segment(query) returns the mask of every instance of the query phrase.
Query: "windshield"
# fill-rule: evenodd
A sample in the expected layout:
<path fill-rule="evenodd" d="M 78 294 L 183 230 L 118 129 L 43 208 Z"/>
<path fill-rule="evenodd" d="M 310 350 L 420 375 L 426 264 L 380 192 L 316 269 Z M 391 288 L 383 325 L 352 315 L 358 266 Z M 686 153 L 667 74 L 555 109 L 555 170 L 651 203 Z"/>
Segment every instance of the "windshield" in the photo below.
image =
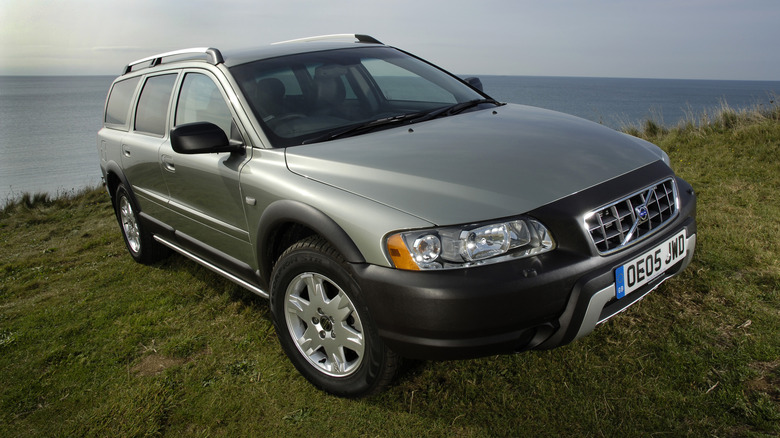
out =
<path fill-rule="evenodd" d="M 374 127 L 402 121 L 413 122 L 416 115 L 423 121 L 426 114 L 466 102 L 474 102 L 486 98 L 449 74 L 425 62 L 390 47 L 366 47 L 305 53 L 258 61 L 232 67 L 231 70 L 262 127 L 275 147 L 281 147 L 326 140 L 350 131 L 350 135 L 366 131 L 349 128 L 363 125 Z"/>

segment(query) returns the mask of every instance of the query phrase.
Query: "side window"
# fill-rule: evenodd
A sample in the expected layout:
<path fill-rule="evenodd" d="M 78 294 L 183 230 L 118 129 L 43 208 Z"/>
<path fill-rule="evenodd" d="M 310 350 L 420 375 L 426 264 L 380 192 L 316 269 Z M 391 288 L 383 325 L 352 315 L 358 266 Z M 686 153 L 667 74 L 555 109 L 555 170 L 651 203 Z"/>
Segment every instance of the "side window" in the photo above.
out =
<path fill-rule="evenodd" d="M 132 98 L 140 78 L 140 77 L 133 78 L 117 82 L 113 86 L 109 94 L 104 121 L 106 125 L 116 125 L 114 127 L 125 126 L 127 123 Z"/>
<path fill-rule="evenodd" d="M 197 122 L 210 122 L 216 124 L 229 136 L 231 135 L 232 115 L 222 95 L 213 80 L 205 75 L 197 73 L 189 73 L 185 76 L 178 100 L 175 119 L 175 125 Z"/>
<path fill-rule="evenodd" d="M 176 74 L 168 74 L 157 76 L 149 77 L 145 83 L 138 102 L 135 119 L 135 130 L 138 131 L 162 137 L 165 133 L 166 127 L 166 119 L 170 98 L 176 78 Z"/>

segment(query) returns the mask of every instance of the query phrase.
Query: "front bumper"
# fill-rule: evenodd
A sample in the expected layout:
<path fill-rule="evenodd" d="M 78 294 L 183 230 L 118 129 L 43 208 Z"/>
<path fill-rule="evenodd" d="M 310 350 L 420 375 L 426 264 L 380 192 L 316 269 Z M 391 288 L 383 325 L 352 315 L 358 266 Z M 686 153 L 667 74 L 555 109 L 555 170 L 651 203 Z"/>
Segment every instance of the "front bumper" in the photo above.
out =
<path fill-rule="evenodd" d="M 538 348 L 553 348 L 580 338 L 590 333 L 597 325 L 602 323 L 639 301 L 665 281 L 683 271 L 690 263 L 693 257 L 697 240 L 697 235 L 687 235 L 686 249 L 687 253 L 684 259 L 669 269 L 665 273 L 638 290 L 619 300 L 616 297 L 616 285 L 614 281 L 614 269 L 600 276 L 605 278 L 593 278 L 585 282 L 583 287 L 575 288 L 564 312 L 558 319 L 559 327 L 555 334 L 538 346 Z M 590 292 L 593 288 L 591 284 L 595 285 L 606 281 L 611 282 L 594 293 Z"/>
<path fill-rule="evenodd" d="M 529 214 L 554 230 L 562 230 L 556 238 L 560 246 L 552 252 L 525 259 L 458 270 L 412 272 L 367 265 L 356 265 L 355 271 L 369 311 L 384 341 L 392 350 L 405 357 L 428 359 L 456 359 L 522 351 L 537 348 L 552 348 L 566 344 L 591 332 L 597 324 L 626 309 L 668 279 L 685 269 L 692 259 L 696 244 L 695 195 L 688 184 L 678 178 L 680 206 L 677 217 L 654 235 L 621 251 L 601 257 L 590 242 L 577 218 L 590 207 L 618 198 L 632 183 L 639 188 L 648 181 L 646 173 L 657 174 L 661 167 L 649 166 L 643 170 L 551 204 Z M 648 284 L 618 300 L 615 293 L 615 269 L 663 242 L 684 229 L 687 233 L 687 256 Z"/>

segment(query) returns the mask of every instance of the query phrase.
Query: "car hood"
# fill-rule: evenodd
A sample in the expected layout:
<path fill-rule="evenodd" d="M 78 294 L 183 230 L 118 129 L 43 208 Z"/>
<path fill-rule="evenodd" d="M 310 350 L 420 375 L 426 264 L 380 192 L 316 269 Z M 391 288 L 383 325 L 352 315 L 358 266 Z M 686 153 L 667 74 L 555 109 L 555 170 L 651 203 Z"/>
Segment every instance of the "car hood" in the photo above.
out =
<path fill-rule="evenodd" d="M 624 174 L 661 159 L 663 153 L 654 145 L 592 122 L 569 115 L 532 107 L 510 104 L 490 110 L 481 110 L 333 141 L 290 147 L 286 151 L 287 167 L 294 173 L 371 199 L 438 225 L 449 225 L 469 223 L 521 214 Z"/>

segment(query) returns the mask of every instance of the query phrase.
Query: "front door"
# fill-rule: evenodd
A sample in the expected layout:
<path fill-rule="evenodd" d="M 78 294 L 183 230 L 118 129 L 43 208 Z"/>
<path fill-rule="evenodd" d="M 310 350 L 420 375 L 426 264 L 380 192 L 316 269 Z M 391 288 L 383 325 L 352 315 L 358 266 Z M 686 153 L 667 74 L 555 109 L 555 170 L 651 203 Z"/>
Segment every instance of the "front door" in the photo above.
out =
<path fill-rule="evenodd" d="M 253 257 L 239 181 L 240 170 L 250 157 L 252 148 L 247 147 L 244 153 L 180 154 L 173 150 L 169 140 L 160 148 L 159 161 L 170 196 L 169 206 L 174 216 L 168 221 L 176 230 L 245 263 L 249 262 Z M 229 138 L 243 141 L 223 91 L 211 75 L 205 72 L 191 71 L 184 74 L 176 99 L 172 126 L 195 122 L 211 122 L 222 128 Z"/>

